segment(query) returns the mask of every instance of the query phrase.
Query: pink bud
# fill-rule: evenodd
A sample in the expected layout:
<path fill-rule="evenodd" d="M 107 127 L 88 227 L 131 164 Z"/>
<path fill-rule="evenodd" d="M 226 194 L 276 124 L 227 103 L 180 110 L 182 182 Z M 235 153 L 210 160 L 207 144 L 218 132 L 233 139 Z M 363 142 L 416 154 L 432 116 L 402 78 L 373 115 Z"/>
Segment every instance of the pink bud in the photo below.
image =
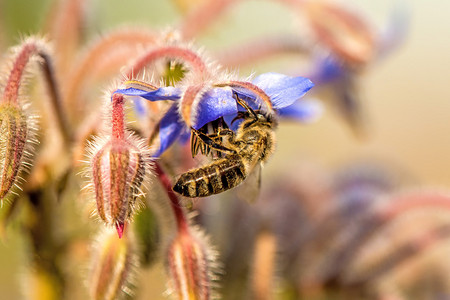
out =
<path fill-rule="evenodd" d="M 140 188 L 145 176 L 149 173 L 150 165 L 150 158 L 149 151 L 143 147 L 143 143 L 138 141 L 132 135 L 128 135 L 120 139 L 110 139 L 97 146 L 98 148 L 92 151 L 93 154 L 90 163 L 91 183 L 95 196 L 97 208 L 97 212 L 101 219 L 107 224 L 116 227 L 119 237 L 121 237 L 126 223 L 128 221 L 136 207 L 136 200 L 142 193 Z"/>
<path fill-rule="evenodd" d="M 125 225 L 132 215 L 136 207 L 136 200 L 142 193 L 140 188 L 145 176 L 149 174 L 151 161 L 149 149 L 145 147 L 145 142 L 138 139 L 125 131 L 124 108 L 124 97 L 119 94 L 113 94 L 112 98 L 111 135 L 103 140 L 99 139 L 91 145 L 91 156 L 89 168 L 89 173 L 97 207 L 97 212 L 101 219 L 108 225 L 115 226 L 119 237 L 122 237 Z"/>
<path fill-rule="evenodd" d="M 132 234 L 128 234 L 125 238 L 121 239 L 117 238 L 116 233 L 109 231 L 102 231 L 92 257 L 92 264 L 91 277 L 88 283 L 91 299 L 121 299 L 126 295 L 132 294 L 133 280 L 137 272 L 138 262 Z"/>
<path fill-rule="evenodd" d="M 2 86 L 0 97 L 0 201 L 4 200 L 10 193 L 11 189 L 16 185 L 22 169 L 30 165 L 29 157 L 30 143 L 34 140 L 31 138 L 34 128 L 34 118 L 27 115 L 24 109 L 22 87 L 24 84 L 24 75 L 31 60 L 40 53 L 47 53 L 47 49 L 45 43 L 41 40 L 34 38 L 28 38 L 18 47 L 12 48 L 13 54 L 9 73 Z"/>
<path fill-rule="evenodd" d="M 32 118 L 26 116 L 25 112 L 17 105 L 13 103 L 2 103 L 0 106 L 0 201 L 5 199 L 18 180 L 20 172 L 23 168 L 29 165 L 27 161 L 28 153 L 26 149 L 30 140 L 30 126 L 32 122 Z"/>
<path fill-rule="evenodd" d="M 193 234 L 191 228 L 186 228 L 180 230 L 170 245 L 167 254 L 167 262 L 170 280 L 173 291 L 179 299 L 193 299 L 200 300 L 211 299 L 213 294 L 214 274 L 214 269 L 217 268 L 214 261 L 214 256 L 204 236 L 197 234 Z"/>

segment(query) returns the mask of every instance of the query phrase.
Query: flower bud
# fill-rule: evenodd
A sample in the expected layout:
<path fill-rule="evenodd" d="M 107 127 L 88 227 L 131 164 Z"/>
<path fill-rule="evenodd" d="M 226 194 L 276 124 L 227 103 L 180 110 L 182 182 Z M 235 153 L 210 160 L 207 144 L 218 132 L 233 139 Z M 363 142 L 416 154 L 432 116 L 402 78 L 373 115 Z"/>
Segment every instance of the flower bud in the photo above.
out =
<path fill-rule="evenodd" d="M 17 185 L 19 174 L 23 167 L 29 165 L 26 161 L 28 152 L 25 150 L 30 139 L 30 128 L 29 119 L 21 108 L 17 105 L 13 103 L 4 103 L 0 105 L 0 188 L 0 201 L 6 198 L 14 185 Z"/>
<path fill-rule="evenodd" d="M 170 244 L 167 255 L 167 263 L 171 285 L 174 293 L 178 299 L 189 300 L 193 299 L 198 300 L 211 299 L 213 291 L 215 262 L 214 261 L 214 256 L 205 237 L 190 231 L 189 229 L 182 229 Z"/>
<path fill-rule="evenodd" d="M 135 254 L 135 250 L 133 241 L 133 237 L 130 233 L 124 238 L 119 240 L 113 231 L 106 231 L 101 233 L 98 241 L 98 245 L 92 257 L 92 264 L 91 277 L 88 283 L 91 299 L 99 300 L 116 299 L 121 299 L 132 293 L 132 286 L 138 264 L 138 260 Z"/>
<path fill-rule="evenodd" d="M 334 4 L 321 1 L 307 1 L 305 4 L 305 11 L 312 29 L 318 42 L 327 47 L 335 54 L 349 63 L 354 64 L 365 64 L 373 58 L 375 50 L 375 38 L 371 29 L 362 17 L 343 8 Z"/>
<path fill-rule="evenodd" d="M 10 194 L 12 188 L 18 185 L 18 179 L 22 169 L 30 166 L 30 161 L 27 160 L 29 155 L 29 146 L 33 140 L 32 135 L 35 123 L 34 118 L 27 115 L 23 105 L 24 99 L 22 88 L 24 84 L 24 74 L 26 73 L 29 62 L 33 61 L 38 52 L 46 53 L 47 48 L 44 41 L 31 37 L 23 42 L 19 47 L 12 48 L 11 60 L 7 78 L 5 78 L 5 82 L 1 84 L 0 105 L 0 203 Z"/>
<path fill-rule="evenodd" d="M 150 155 L 148 150 L 144 148 L 143 143 L 138 141 L 133 136 L 129 135 L 121 139 L 110 139 L 96 146 L 91 146 L 92 157 L 90 161 L 91 184 L 94 192 L 97 208 L 97 213 L 104 222 L 109 225 L 115 225 L 120 238 L 123 232 L 126 221 L 130 218 L 136 206 L 136 200 L 142 193 L 140 188 L 145 176 L 149 173 L 150 163 Z"/>

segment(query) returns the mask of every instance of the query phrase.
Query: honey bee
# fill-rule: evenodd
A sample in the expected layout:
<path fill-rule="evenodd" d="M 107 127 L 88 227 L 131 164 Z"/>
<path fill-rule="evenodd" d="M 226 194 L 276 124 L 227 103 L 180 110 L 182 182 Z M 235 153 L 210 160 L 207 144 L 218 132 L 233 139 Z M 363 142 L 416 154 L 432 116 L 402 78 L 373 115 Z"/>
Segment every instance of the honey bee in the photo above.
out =
<path fill-rule="evenodd" d="M 236 132 L 232 131 L 227 125 L 215 127 L 214 132 L 210 134 L 201 130 L 192 129 L 192 132 L 194 141 L 191 141 L 192 153 L 194 157 L 200 149 L 203 154 L 208 153 L 212 150 L 218 153 L 210 164 L 188 171 L 180 176 L 173 188 L 174 191 L 186 197 L 204 197 L 220 193 L 233 188 L 239 185 L 255 170 L 260 168 L 261 164 L 267 161 L 274 151 L 275 145 L 275 137 L 274 130 L 277 124 L 273 114 L 263 114 L 258 110 L 254 110 L 244 101 L 235 95 L 236 102 L 243 107 L 246 111 L 238 113 L 238 116 L 234 119 L 243 119 Z"/>

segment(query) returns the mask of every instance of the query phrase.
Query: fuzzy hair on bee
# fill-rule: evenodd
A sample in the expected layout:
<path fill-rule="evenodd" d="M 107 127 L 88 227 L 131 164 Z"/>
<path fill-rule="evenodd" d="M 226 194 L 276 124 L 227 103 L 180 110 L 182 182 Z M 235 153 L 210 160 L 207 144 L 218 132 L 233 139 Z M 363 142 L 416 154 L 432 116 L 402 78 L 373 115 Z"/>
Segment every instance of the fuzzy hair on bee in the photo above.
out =
<path fill-rule="evenodd" d="M 222 154 L 213 159 L 212 163 L 188 171 L 180 176 L 173 188 L 173 190 L 183 196 L 192 198 L 208 196 L 221 193 L 239 185 L 257 168 L 268 160 L 275 150 L 275 134 L 274 130 L 277 124 L 274 114 L 264 114 L 259 111 L 255 111 L 246 103 L 243 100 L 236 97 L 238 104 L 245 108 L 246 112 L 240 112 L 236 118 L 242 118 L 243 120 L 235 132 L 227 128 L 217 131 L 212 134 L 208 134 L 198 130 L 192 129 L 192 133 L 205 145 L 201 149 L 207 149 Z M 193 144 L 199 149 L 198 142 Z"/>

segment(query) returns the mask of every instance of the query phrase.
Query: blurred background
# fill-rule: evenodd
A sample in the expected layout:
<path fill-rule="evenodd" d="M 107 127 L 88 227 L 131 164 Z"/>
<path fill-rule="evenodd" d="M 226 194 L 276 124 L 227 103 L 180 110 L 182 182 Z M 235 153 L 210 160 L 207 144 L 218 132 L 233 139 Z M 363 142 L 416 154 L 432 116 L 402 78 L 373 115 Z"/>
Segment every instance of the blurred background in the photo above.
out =
<path fill-rule="evenodd" d="M 449 190 L 450 184 L 449 170 L 450 166 L 450 92 L 448 75 L 450 68 L 450 20 L 448 16 L 450 2 L 442 0 L 413 0 L 396 3 L 392 1 L 349 0 L 342 2 L 365 15 L 373 26 L 382 30 L 386 25 L 394 6 L 398 4 L 409 14 L 409 27 L 402 43 L 386 57 L 367 66 L 358 79 L 360 101 L 364 118 L 364 133 L 358 135 L 325 100 L 323 115 L 311 125 L 285 121 L 279 126 L 277 151 L 263 171 L 263 184 L 271 181 L 274 175 L 291 166 L 312 166 L 331 173 L 355 162 L 371 162 L 407 176 L 411 186 L 427 189 Z M 275 1 L 263 1 L 257 0 L 240 3 L 221 16 L 213 25 L 195 39 L 195 44 L 204 48 L 211 56 L 228 46 L 237 46 L 244 41 L 270 33 L 296 33 L 301 24 L 290 8 Z M 178 1 L 99 0 L 86 2 L 89 18 L 86 41 L 123 24 L 149 26 L 156 29 L 166 29 L 180 21 L 184 15 Z M 47 22 L 46 17 L 52 0 L 0 0 L 0 49 L 17 44 L 22 36 L 41 32 Z M 16 268 L 27 254 L 17 230 L 12 228 L 7 236 L 0 244 L 0 299 L 18 299 L 21 287 L 17 280 L 21 271 Z M 239 68 L 239 74 L 244 78 L 251 74 L 272 71 L 307 76 L 311 66 L 296 54 L 274 56 Z M 155 292 L 151 299 L 157 299 L 166 286 L 162 270 L 155 270 Z"/>

